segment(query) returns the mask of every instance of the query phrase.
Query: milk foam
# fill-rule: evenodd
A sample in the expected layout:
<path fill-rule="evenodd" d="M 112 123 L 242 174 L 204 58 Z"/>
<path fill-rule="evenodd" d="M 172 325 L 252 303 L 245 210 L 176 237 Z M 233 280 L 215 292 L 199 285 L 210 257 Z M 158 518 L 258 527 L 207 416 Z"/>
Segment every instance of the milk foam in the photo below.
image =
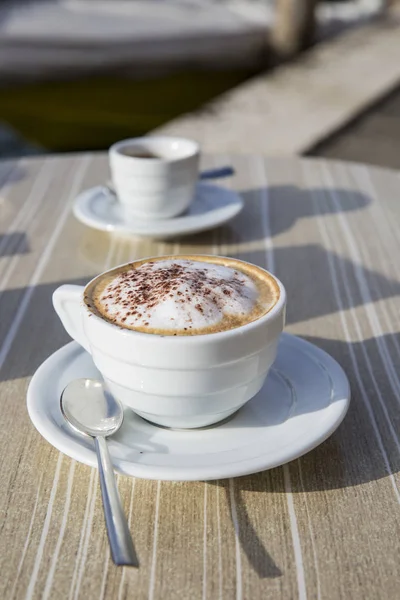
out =
<path fill-rule="evenodd" d="M 106 318 L 123 327 L 157 330 L 166 330 L 187 332 L 215 327 L 227 317 L 243 318 L 244 322 L 255 306 L 259 293 L 256 283 L 243 272 L 220 264 L 184 259 L 168 259 L 152 262 L 146 262 L 137 267 L 120 273 L 106 285 L 97 298 L 97 307 Z"/>

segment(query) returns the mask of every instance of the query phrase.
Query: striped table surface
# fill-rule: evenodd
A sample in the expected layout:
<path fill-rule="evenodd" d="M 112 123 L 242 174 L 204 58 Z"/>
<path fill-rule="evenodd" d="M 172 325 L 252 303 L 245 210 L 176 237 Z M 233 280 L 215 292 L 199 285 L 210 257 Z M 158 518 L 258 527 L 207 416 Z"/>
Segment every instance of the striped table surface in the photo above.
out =
<path fill-rule="evenodd" d="M 245 210 L 229 224 L 217 230 L 166 243 L 124 238 L 91 230 L 75 220 L 70 209 L 78 192 L 107 178 L 107 156 L 83 154 L 0 162 L 0 355 L 1 459 L 0 598 L 171 599 L 393 599 L 399 597 L 400 521 L 400 442 L 400 372 L 400 309 L 400 179 L 397 173 L 382 169 L 317 160 L 265 159 L 260 156 L 205 156 L 204 167 L 233 164 L 237 174 L 221 183 L 243 192 Z M 352 404 L 346 419 L 329 440 L 302 458 L 280 468 L 237 479 L 189 483 L 157 482 L 118 476 L 118 485 L 131 526 L 140 569 L 116 568 L 110 558 L 102 510 L 97 471 L 65 457 L 43 440 L 30 423 L 25 404 L 27 386 L 33 373 L 45 358 L 69 340 L 51 307 L 51 292 L 62 283 L 82 283 L 106 268 L 139 257 L 174 253 L 213 253 L 237 257 L 269 268 L 283 280 L 288 292 L 287 330 L 303 337 L 331 353 L 347 371 L 352 389 Z"/>

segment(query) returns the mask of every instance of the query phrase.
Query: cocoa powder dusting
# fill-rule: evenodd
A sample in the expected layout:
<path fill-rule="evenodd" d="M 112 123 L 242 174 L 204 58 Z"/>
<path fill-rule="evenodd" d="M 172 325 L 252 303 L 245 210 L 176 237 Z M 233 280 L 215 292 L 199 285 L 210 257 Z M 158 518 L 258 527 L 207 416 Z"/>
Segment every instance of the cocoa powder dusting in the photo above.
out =
<path fill-rule="evenodd" d="M 190 288 L 195 295 L 204 295 L 216 306 L 220 308 L 221 301 L 212 291 L 213 286 L 221 286 L 221 279 L 213 276 L 202 268 L 196 272 L 187 270 L 183 264 L 175 264 L 160 268 L 151 268 L 157 263 L 148 263 L 146 269 L 134 269 L 121 273 L 118 278 L 107 286 L 102 300 L 115 298 L 123 307 L 131 309 L 130 314 L 136 314 L 133 309 L 140 306 L 142 313 L 147 313 L 147 310 L 155 306 L 168 296 L 173 299 L 175 292 L 179 299 L 179 303 L 192 302 L 192 297 L 186 294 L 186 300 L 182 298 L 183 292 L 177 290 L 181 284 L 190 284 Z M 235 274 L 234 278 L 228 283 L 235 291 L 239 292 L 244 283 Z M 199 312 L 203 313 L 203 308 L 199 302 L 195 306 Z M 224 295 L 231 295 L 232 290 L 224 289 Z"/>

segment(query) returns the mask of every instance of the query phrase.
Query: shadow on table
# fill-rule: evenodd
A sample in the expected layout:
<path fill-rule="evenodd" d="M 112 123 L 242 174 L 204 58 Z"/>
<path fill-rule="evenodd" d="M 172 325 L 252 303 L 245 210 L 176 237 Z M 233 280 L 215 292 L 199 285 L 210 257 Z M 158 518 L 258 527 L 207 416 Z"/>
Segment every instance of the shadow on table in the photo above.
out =
<path fill-rule="evenodd" d="M 194 247 L 198 245 L 200 253 L 202 246 L 211 246 L 217 243 L 229 246 L 244 246 L 249 243 L 258 241 L 264 242 L 266 236 L 273 237 L 290 230 L 301 219 L 341 212 L 351 212 L 364 209 L 371 203 L 370 198 L 362 193 L 347 189 L 339 189 L 318 188 L 302 189 L 296 186 L 272 186 L 242 191 L 240 193 L 245 202 L 244 208 L 241 213 L 226 225 L 213 230 L 189 236 L 184 236 L 173 241 L 179 241 L 182 245 L 182 253 L 186 246 Z"/>
<path fill-rule="evenodd" d="M 305 190 L 295 186 L 272 186 L 244 192 L 245 208 L 230 224 L 215 230 L 180 239 L 180 252 L 202 252 L 203 246 L 214 246 L 221 253 L 248 261 L 268 269 L 272 257 L 274 273 L 283 281 L 288 293 L 287 323 L 290 324 L 338 312 L 334 284 L 329 274 L 329 269 L 335 272 L 342 282 L 340 291 L 343 309 L 362 305 L 366 302 L 394 296 L 400 294 L 400 283 L 361 265 L 357 265 L 336 253 L 328 251 L 320 244 L 303 243 L 289 246 L 278 245 L 271 250 L 266 248 L 265 239 L 276 236 L 294 227 L 301 219 L 365 209 L 372 202 L 368 196 L 348 189 L 313 188 Z M 367 300 L 357 283 L 362 278 L 369 290 L 369 296 Z M 173 251 L 173 243 L 167 251 Z M 268 213 L 264 210 L 268 203 Z"/>
<path fill-rule="evenodd" d="M 330 275 L 330 267 L 337 276 L 342 310 L 365 305 L 366 302 L 372 302 L 400 295 L 400 281 L 388 277 L 345 258 L 336 253 L 328 251 L 322 246 L 317 244 L 308 244 L 299 246 L 277 247 L 273 250 L 274 272 L 284 284 L 287 292 L 288 302 L 286 320 L 287 324 L 292 324 L 322 316 L 337 314 L 339 309 L 335 296 L 337 292 L 336 285 Z M 237 256 L 268 269 L 267 259 L 265 251 L 243 252 Z M 362 281 L 366 285 L 360 286 L 358 281 Z M 368 298 L 364 291 L 368 288 Z"/>
<path fill-rule="evenodd" d="M 230 488 L 230 480 L 220 480 L 216 482 L 211 481 L 206 483 L 213 485 L 217 485 L 224 490 L 226 496 L 227 504 L 230 508 L 232 521 L 236 530 L 235 524 L 237 519 L 237 533 L 239 537 L 240 546 L 246 555 L 249 562 L 254 570 L 260 578 L 278 578 L 283 574 L 265 547 L 254 527 L 249 517 L 241 491 L 240 485 L 236 484 L 243 478 L 233 480 L 232 488 Z M 250 483 L 254 477 L 248 478 Z M 232 514 L 234 509 L 236 514 Z"/>
<path fill-rule="evenodd" d="M 30 248 L 27 236 L 24 232 L 17 231 L 10 233 L 0 234 L 0 257 L 13 256 L 17 255 L 26 254 L 30 252 Z"/>
<path fill-rule="evenodd" d="M 6 290 L 0 294 L 0 352 L 4 347 L 8 348 L 4 362 L 0 370 L 0 381 L 11 380 L 31 376 L 45 359 L 63 345 L 71 340 L 62 325 L 52 306 L 52 292 L 63 283 L 82 285 L 87 283 L 94 275 L 88 275 L 87 277 L 60 281 L 38 285 L 32 288 L 25 287 L 17 289 Z"/>
<path fill-rule="evenodd" d="M 15 183 L 23 180 L 25 176 L 26 170 L 18 164 L 14 158 L 10 163 L 7 159 L 0 164 L 0 200 L 1 198 L 1 187 L 10 183 Z M 1 17 L 0 20 L 1 23 Z"/>
<path fill-rule="evenodd" d="M 398 409 L 398 397 L 400 385 L 397 369 L 400 352 L 400 333 L 394 333 L 351 343 L 336 340 L 312 337 L 306 339 L 328 352 L 332 356 L 347 370 L 352 394 L 352 398 L 348 414 L 336 433 L 318 448 L 301 459 L 301 478 L 294 481 L 294 492 L 334 489 L 356 486 L 377 480 L 400 471 L 400 445 L 398 434 L 400 427 L 400 413 Z"/>
<path fill-rule="evenodd" d="M 297 461 L 293 461 L 291 489 L 293 493 L 324 491 L 357 486 L 377 480 L 400 471 L 400 443 L 398 437 L 400 425 L 400 413 L 398 409 L 398 391 L 400 387 L 400 378 L 395 370 L 400 353 L 400 332 L 358 342 L 349 343 L 335 340 L 311 337 L 304 338 L 326 351 L 343 366 L 347 365 L 347 374 L 349 378 L 352 396 L 349 411 L 340 427 L 329 439 Z M 248 477 L 235 478 L 235 484 L 239 490 L 250 490 L 258 492 L 275 492 L 282 493 L 287 491 L 279 468 Z M 394 362 L 389 365 L 388 356 Z"/>

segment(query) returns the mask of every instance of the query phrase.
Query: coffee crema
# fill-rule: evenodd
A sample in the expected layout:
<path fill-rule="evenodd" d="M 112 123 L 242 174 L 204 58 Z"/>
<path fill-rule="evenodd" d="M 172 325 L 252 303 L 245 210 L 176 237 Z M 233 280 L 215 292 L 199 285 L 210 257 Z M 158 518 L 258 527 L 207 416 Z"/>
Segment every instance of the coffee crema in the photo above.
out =
<path fill-rule="evenodd" d="M 169 256 L 134 262 L 115 269 L 97 278 L 86 290 L 85 301 L 89 308 L 99 316 L 120 327 L 142 332 L 165 335 L 196 335 L 220 332 L 242 326 L 259 318 L 271 310 L 278 300 L 280 292 L 276 280 L 262 269 L 237 260 L 208 256 Z"/>

